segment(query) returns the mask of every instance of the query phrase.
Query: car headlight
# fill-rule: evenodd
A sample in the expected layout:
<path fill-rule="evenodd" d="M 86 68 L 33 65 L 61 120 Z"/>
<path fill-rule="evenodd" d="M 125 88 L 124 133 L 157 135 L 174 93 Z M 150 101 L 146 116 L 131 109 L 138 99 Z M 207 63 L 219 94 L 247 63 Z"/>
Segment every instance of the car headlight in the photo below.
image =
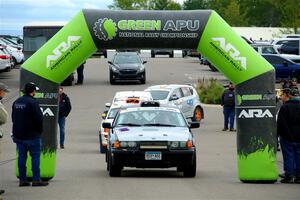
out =
<path fill-rule="evenodd" d="M 117 72 L 119 70 L 114 66 L 111 67 L 111 68 L 113 72 Z"/>
<path fill-rule="evenodd" d="M 127 147 L 132 148 L 137 146 L 136 142 L 132 141 L 126 142 L 128 141 L 123 141 L 121 142 L 120 143 L 120 147 L 123 148 L 129 148 Z"/>
<path fill-rule="evenodd" d="M 140 65 L 139 70 L 142 71 L 145 69 L 144 65 Z"/>
<path fill-rule="evenodd" d="M 169 142 L 170 149 L 171 148 L 186 148 L 186 141 L 171 141 L 173 142 Z"/>

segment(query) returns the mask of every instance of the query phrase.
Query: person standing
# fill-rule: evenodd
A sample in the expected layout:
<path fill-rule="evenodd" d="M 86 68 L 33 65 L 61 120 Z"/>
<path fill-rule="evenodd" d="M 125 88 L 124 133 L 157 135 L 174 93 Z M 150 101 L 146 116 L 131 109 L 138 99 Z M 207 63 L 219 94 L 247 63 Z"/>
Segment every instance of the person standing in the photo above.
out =
<path fill-rule="evenodd" d="M 221 105 L 223 106 L 224 122 L 224 127 L 222 131 L 227 131 L 228 129 L 228 123 L 230 123 L 230 131 L 235 131 L 234 127 L 235 109 L 235 88 L 233 84 L 231 82 L 229 85 L 229 88 L 224 91 L 221 98 Z"/>
<path fill-rule="evenodd" d="M 82 85 L 83 84 L 84 76 L 84 63 L 78 67 L 77 70 L 77 80 L 76 85 Z"/>
<path fill-rule="evenodd" d="M 290 97 L 282 106 L 278 114 L 277 123 L 277 133 L 280 138 L 280 143 L 282 151 L 284 166 L 285 177 L 279 182 L 284 183 L 300 183 L 300 122 L 300 103 L 299 90 L 295 88 L 290 90 Z"/>
<path fill-rule="evenodd" d="M 65 94 L 62 86 L 60 86 L 59 89 L 59 109 L 59 113 L 58 122 L 60 130 L 60 148 L 63 149 L 64 149 L 65 133 L 65 126 L 66 118 L 69 114 L 71 110 L 72 109 L 71 104 L 69 97 Z"/>
<path fill-rule="evenodd" d="M 19 186 L 22 187 L 26 186 L 30 186 L 30 182 L 27 181 L 26 170 L 26 165 L 27 155 L 29 151 L 31 157 L 32 175 L 32 186 L 47 186 L 48 182 L 41 181 L 40 174 L 40 165 L 41 143 L 41 135 L 43 131 L 43 115 L 39 106 L 39 104 L 34 97 L 36 92 L 38 88 L 34 83 L 30 82 L 24 85 L 24 96 L 19 97 L 16 101 L 13 102 L 12 109 L 12 120 L 13 126 L 12 130 L 13 136 L 13 141 L 16 143 L 18 152 L 18 159 L 19 181 Z"/>
<path fill-rule="evenodd" d="M 2 100 L 8 91 L 9 92 L 10 92 L 8 88 L 9 87 L 4 84 L 0 82 L 0 141 L 4 134 L 3 131 L 1 127 L 3 125 L 7 122 L 8 114 L 3 104 L 2 105 Z M 5 191 L 6 190 L 0 189 L 0 195 L 4 193 Z M 0 147 L 0 154 L 1 152 L 1 145 Z"/>

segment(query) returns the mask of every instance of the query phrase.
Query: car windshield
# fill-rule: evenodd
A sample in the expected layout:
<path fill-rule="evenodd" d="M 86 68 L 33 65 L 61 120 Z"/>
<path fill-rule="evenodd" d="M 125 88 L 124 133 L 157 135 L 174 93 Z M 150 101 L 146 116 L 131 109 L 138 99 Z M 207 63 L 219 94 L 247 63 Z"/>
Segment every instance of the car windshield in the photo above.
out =
<path fill-rule="evenodd" d="M 114 119 L 116 115 L 120 108 L 113 108 L 112 110 L 111 108 L 108 114 L 108 117 L 106 118 L 110 119 Z"/>
<path fill-rule="evenodd" d="M 115 56 L 114 61 L 115 64 L 131 64 L 140 63 L 140 60 L 138 56 L 136 55 L 138 54 L 119 54 Z"/>
<path fill-rule="evenodd" d="M 154 100 L 163 100 L 167 98 L 169 93 L 169 91 L 157 90 L 151 90 L 150 92 L 153 99 Z"/>
<path fill-rule="evenodd" d="M 184 118 L 180 112 L 176 112 L 167 110 L 158 110 L 150 109 L 148 110 L 142 110 L 128 111 L 120 112 L 116 121 L 115 126 L 153 126 L 172 127 L 187 127 L 186 122 Z"/>

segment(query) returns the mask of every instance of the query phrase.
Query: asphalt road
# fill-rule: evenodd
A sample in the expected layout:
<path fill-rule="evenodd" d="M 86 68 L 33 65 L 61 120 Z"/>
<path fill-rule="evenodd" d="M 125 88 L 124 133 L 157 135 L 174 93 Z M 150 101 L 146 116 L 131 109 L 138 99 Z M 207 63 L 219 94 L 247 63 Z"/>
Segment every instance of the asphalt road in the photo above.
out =
<path fill-rule="evenodd" d="M 98 134 L 100 118 L 106 102 L 110 102 L 115 92 L 122 90 L 142 90 L 151 85 L 173 83 L 194 83 L 200 78 L 215 77 L 225 83 L 227 79 L 218 73 L 210 72 L 207 66 L 200 66 L 196 58 L 189 58 L 185 59 L 177 58 L 171 59 L 162 57 L 153 59 L 148 58 L 146 66 L 147 76 L 146 86 L 135 83 L 119 84 L 111 86 L 108 79 L 108 65 L 105 59 L 88 59 L 85 69 L 85 85 L 79 86 L 66 87 L 65 91 L 71 99 L 73 109 L 66 122 L 66 141 L 64 150 L 58 149 L 57 154 L 56 174 L 48 187 L 42 188 L 18 188 L 18 181 L 15 176 L 15 146 L 11 141 L 9 135 L 11 128 L 11 121 L 3 127 L 7 133 L 1 142 L 0 173 L 0 187 L 6 190 L 2 200 L 60 200 L 127 199 L 131 200 L 162 199 L 220 200 L 263 199 L 269 200 L 300 199 L 300 186 L 295 184 L 290 185 L 277 183 L 273 184 L 246 184 L 239 182 L 237 174 L 236 145 L 236 134 L 231 132 L 222 132 L 223 117 L 221 106 L 205 106 L 205 118 L 199 129 L 194 129 L 197 143 L 197 176 L 193 178 L 183 178 L 182 174 L 175 172 L 175 169 L 154 170 L 134 169 L 126 168 L 122 177 L 112 178 L 107 174 L 104 155 L 99 154 Z M 5 74 L 0 74 L 0 81 L 7 83 L 13 89 L 5 101 L 5 105 L 10 112 L 11 103 L 16 97 L 18 86 L 18 70 Z M 278 153 L 278 165 L 282 172 L 282 162 L 281 153 Z"/>

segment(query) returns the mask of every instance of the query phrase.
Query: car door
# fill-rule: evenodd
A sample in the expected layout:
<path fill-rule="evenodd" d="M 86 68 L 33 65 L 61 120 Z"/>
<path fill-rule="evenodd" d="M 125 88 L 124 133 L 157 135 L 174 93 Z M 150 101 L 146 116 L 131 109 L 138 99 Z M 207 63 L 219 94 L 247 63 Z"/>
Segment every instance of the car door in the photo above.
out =
<path fill-rule="evenodd" d="M 193 97 L 191 92 L 189 88 L 190 87 L 181 87 L 182 95 L 183 93 L 182 102 L 182 111 L 185 116 L 190 116 L 191 114 L 189 113 L 193 112 L 194 100 L 192 97 Z"/>
<path fill-rule="evenodd" d="M 272 64 L 275 69 L 276 74 L 276 78 L 287 78 L 291 76 L 292 71 L 290 67 L 289 68 L 290 63 L 289 61 L 279 56 L 271 55 L 265 55 L 266 60 L 268 60 L 270 64 Z"/>
<path fill-rule="evenodd" d="M 169 101 L 173 103 L 175 105 L 182 111 L 183 107 L 183 96 L 182 92 L 180 88 L 177 88 L 173 90 L 170 96 L 170 97 Z"/>

